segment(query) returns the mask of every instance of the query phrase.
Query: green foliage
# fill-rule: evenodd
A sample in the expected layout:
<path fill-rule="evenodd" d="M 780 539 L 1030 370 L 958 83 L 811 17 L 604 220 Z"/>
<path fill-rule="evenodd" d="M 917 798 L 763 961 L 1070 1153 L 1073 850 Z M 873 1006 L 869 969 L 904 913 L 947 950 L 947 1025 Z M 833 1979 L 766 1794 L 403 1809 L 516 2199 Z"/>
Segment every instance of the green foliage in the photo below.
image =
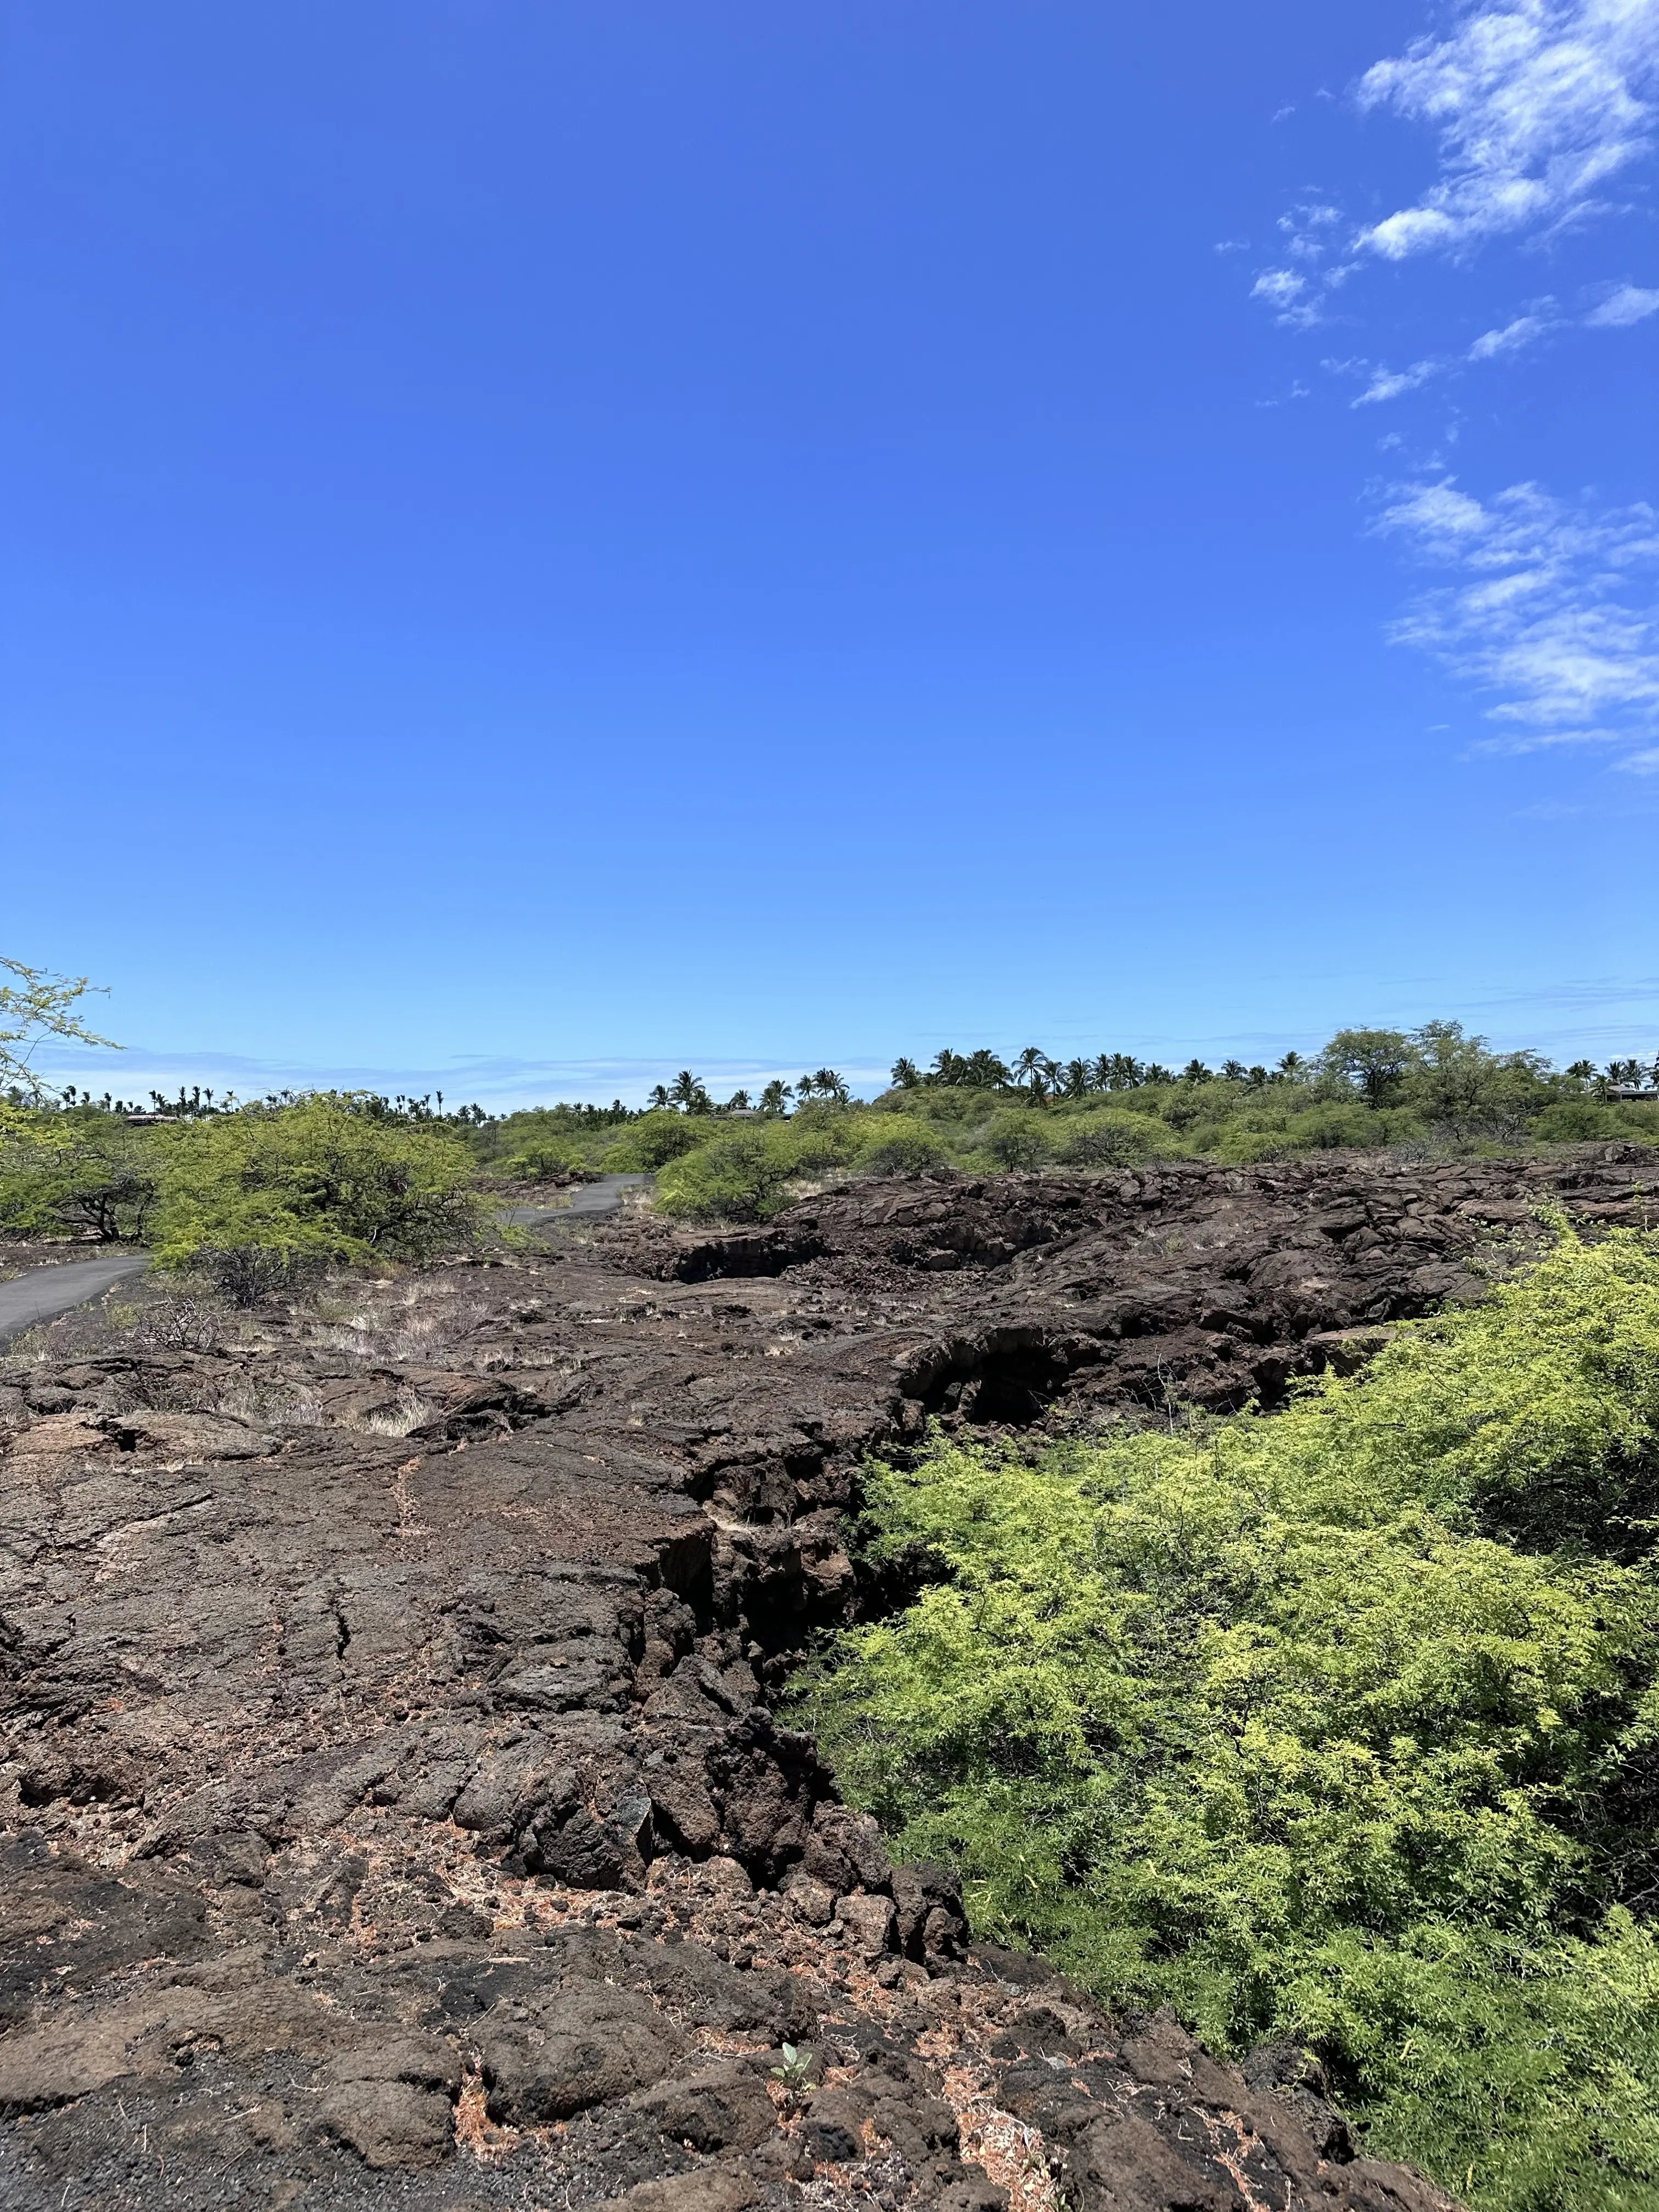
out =
<path fill-rule="evenodd" d="M 374 1255 L 417 1261 L 473 1232 L 478 1209 L 470 1189 L 472 1160 L 462 1139 L 441 1124 L 386 1118 L 359 1110 L 349 1094 L 319 1094 L 279 1108 L 253 1108 L 148 1133 L 158 1188 L 152 1233 L 161 1264 L 185 1267 L 206 1253 L 249 1248 L 295 1255 L 362 1261 Z"/>
<path fill-rule="evenodd" d="M 804 1704 L 850 1796 L 880 1814 L 902 1856 L 941 1856 L 960 1868 L 981 1929 L 1040 1945 L 1111 2002 L 1170 2003 L 1222 2049 L 1283 2036 L 1320 2049 L 1381 2149 L 1416 2160 L 1474 2203 L 1514 2212 L 1612 2212 L 1659 2206 L 1659 1950 L 1649 1916 L 1659 1886 L 1652 1528 L 1659 1456 L 1659 1245 L 1623 1231 L 1589 1249 L 1565 1232 L 1545 1261 L 1480 1306 L 1404 1329 L 1364 1376 L 1313 1387 L 1284 1413 L 1042 1455 L 939 1446 L 917 1469 L 872 1469 L 868 1512 L 874 1549 L 931 1557 L 939 1578 L 896 1618 L 844 1634 L 809 1686 Z"/>
<path fill-rule="evenodd" d="M 101 1240 L 143 1238 L 158 1189 L 146 1133 L 131 1128 L 123 1120 L 88 1109 L 55 1113 L 0 1105 L 0 1227 L 15 1234 L 54 1236 L 94 1234 Z"/>
<path fill-rule="evenodd" d="M 905 1133 L 896 1117 L 854 1114 L 831 1104 L 799 1109 L 791 1118 L 734 1124 L 715 1121 L 707 1140 L 665 1167 L 657 1179 L 658 1208 L 672 1215 L 696 1219 L 763 1220 L 787 1201 L 791 1183 L 835 1172 L 853 1162 L 862 1139 L 876 1146 Z"/>
<path fill-rule="evenodd" d="M 1030 1113 L 1013 1111 L 1000 1113 L 994 1117 L 982 1140 L 982 1150 L 996 1166 L 1006 1170 L 1030 1170 L 1038 1166 L 1051 1155 L 1051 1140 L 1042 1116 Z"/>
<path fill-rule="evenodd" d="M 50 1038 L 116 1050 L 122 1048 L 86 1028 L 76 1008 L 91 987 L 87 977 L 67 977 L 0 956 L 0 1093 L 9 1093 L 15 1104 L 39 1103 L 54 1094 L 32 1065 L 34 1050 Z"/>
<path fill-rule="evenodd" d="M 583 1164 L 582 1147 L 573 1142 L 562 1144 L 534 1144 L 506 1158 L 500 1164 L 499 1172 L 506 1177 L 521 1181 L 545 1181 L 566 1175 Z"/>
<path fill-rule="evenodd" d="M 945 1164 L 949 1158 L 945 1146 L 936 1137 L 926 1130 L 901 1128 L 897 1133 L 862 1146 L 857 1157 L 860 1168 L 877 1176 L 920 1172 Z"/>
<path fill-rule="evenodd" d="M 517 1176 L 526 1171 L 516 1164 L 543 1159 L 573 1167 L 591 1164 L 590 1155 L 614 1140 L 618 1130 L 640 1117 L 617 1102 L 611 1107 L 565 1104 L 525 1109 L 494 1120 L 481 1115 L 463 1133 L 479 1169 L 489 1173 Z"/>
<path fill-rule="evenodd" d="M 1322 1059 L 1324 1068 L 1340 1081 L 1358 1087 L 1367 1105 L 1375 1109 L 1387 1106 L 1398 1094 L 1418 1055 L 1412 1039 L 1401 1031 L 1375 1030 L 1350 1030 L 1338 1032 L 1326 1047 Z"/>
<path fill-rule="evenodd" d="M 669 1109 L 655 1109 L 630 1124 L 619 1139 L 607 1144 L 599 1163 L 606 1172 L 653 1172 L 708 1141 L 723 1125 L 706 1115 L 687 1116 Z"/>
<path fill-rule="evenodd" d="M 1170 1151 L 1170 1134 L 1165 1126 L 1151 1116 L 1126 1111 L 1103 1110 L 1076 1117 L 1060 1137 L 1057 1157 L 1066 1165 L 1087 1168 L 1136 1165 Z"/>
<path fill-rule="evenodd" d="M 792 1176 L 798 1171 L 795 1152 L 781 1127 L 774 1127 L 739 1128 L 684 1154 L 662 1169 L 656 1186 L 659 1210 L 683 1218 L 752 1222 L 764 1219 L 780 1206 Z"/>

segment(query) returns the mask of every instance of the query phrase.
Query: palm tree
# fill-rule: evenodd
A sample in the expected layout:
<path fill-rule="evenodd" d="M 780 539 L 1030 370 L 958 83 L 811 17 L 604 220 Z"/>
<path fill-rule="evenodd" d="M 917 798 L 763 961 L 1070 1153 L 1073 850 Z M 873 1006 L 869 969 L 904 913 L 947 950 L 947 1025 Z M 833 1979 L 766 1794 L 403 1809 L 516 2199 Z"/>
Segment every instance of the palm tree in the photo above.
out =
<path fill-rule="evenodd" d="M 1045 1056 L 1041 1048 L 1029 1044 L 1019 1054 L 1016 1065 L 1016 1074 L 1018 1080 L 1036 1095 L 1041 1070 L 1045 1066 Z"/>
<path fill-rule="evenodd" d="M 836 1071 L 827 1067 L 818 1069 L 812 1079 L 817 1096 L 826 1099 L 832 1099 L 843 1105 L 848 1103 L 849 1089 L 846 1081 Z"/>
<path fill-rule="evenodd" d="M 907 1089 L 919 1087 L 922 1079 L 915 1063 L 908 1058 L 902 1057 L 894 1063 L 890 1071 L 890 1081 L 894 1086 Z"/>
<path fill-rule="evenodd" d="M 648 1105 L 652 1109 L 665 1110 L 670 1108 L 672 1103 L 667 1088 L 659 1083 L 653 1087 L 648 1096 Z"/>
<path fill-rule="evenodd" d="M 788 1102 L 793 1095 L 793 1088 L 780 1079 L 773 1079 L 763 1087 L 759 1103 L 759 1112 L 769 1118 L 781 1117 L 787 1113 Z"/>
<path fill-rule="evenodd" d="M 976 1088 L 988 1089 L 1006 1088 L 1012 1082 L 1011 1070 L 989 1048 L 979 1048 L 970 1055 L 965 1064 L 967 1073 L 964 1079 Z"/>
<path fill-rule="evenodd" d="M 669 1091 L 670 1100 L 684 1112 L 693 1111 L 695 1101 L 703 1087 L 690 1069 L 683 1069 L 677 1076 Z"/>

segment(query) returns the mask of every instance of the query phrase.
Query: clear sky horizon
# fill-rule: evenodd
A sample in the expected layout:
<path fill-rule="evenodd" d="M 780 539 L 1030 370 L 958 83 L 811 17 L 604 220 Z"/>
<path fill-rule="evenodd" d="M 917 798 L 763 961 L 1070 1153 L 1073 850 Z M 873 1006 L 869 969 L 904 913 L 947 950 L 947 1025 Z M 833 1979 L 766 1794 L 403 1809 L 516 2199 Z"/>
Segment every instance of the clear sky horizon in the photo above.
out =
<path fill-rule="evenodd" d="M 1659 0 L 1127 9 L 1045 5 L 354 0 L 352 7 L 1 0 L 5 329 L 0 517 L 0 953 L 107 985 L 92 1018 L 131 1051 L 56 1063 L 114 1090 L 347 1081 L 483 1099 L 626 1096 L 688 1063 L 721 1081 L 832 1063 L 872 1087 L 893 1057 L 955 1047 L 1274 1058 L 1346 1024 L 1456 1017 L 1500 1042 L 1597 1059 L 1659 1046 Z"/>

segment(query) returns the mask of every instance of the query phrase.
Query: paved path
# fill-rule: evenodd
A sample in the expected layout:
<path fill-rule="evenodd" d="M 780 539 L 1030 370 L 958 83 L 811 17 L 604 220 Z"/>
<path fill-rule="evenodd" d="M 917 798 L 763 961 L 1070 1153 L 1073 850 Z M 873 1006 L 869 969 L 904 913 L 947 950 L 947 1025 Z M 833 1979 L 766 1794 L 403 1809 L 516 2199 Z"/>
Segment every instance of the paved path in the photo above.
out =
<path fill-rule="evenodd" d="M 0 1284 L 0 1345 L 31 1327 L 96 1298 L 119 1281 L 142 1273 L 149 1264 L 148 1255 L 127 1255 L 45 1267 Z"/>
<path fill-rule="evenodd" d="M 606 1175 L 594 1182 L 576 1187 L 568 1204 L 550 1207 L 519 1206 L 502 1209 L 498 1218 L 504 1224 L 545 1231 L 566 1224 L 579 1224 L 616 1213 L 621 1207 L 623 1191 L 648 1184 L 653 1178 L 642 1173 Z"/>
<path fill-rule="evenodd" d="M 127 1255 L 40 1267 L 0 1284 L 0 1346 L 38 1323 L 95 1299 L 118 1282 L 142 1273 L 149 1264 L 147 1255 Z M 575 1188 L 568 1204 L 550 1207 L 514 1206 L 501 1210 L 501 1221 L 545 1233 L 566 1224 L 575 1225 L 617 1212 L 624 1190 L 649 1183 L 651 1177 L 643 1174 L 617 1174 Z"/>

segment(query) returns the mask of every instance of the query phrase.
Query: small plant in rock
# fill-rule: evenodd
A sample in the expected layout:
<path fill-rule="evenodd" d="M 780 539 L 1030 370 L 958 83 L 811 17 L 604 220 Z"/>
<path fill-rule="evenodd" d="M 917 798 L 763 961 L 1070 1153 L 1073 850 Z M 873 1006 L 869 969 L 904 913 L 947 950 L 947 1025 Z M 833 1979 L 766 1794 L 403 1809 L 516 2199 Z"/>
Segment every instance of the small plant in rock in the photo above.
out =
<path fill-rule="evenodd" d="M 771 2077 L 781 2083 L 792 2105 L 804 2101 L 812 2087 L 812 2071 L 817 2060 L 811 2047 L 785 2043 L 781 2045 L 781 2063 L 769 2069 Z"/>

